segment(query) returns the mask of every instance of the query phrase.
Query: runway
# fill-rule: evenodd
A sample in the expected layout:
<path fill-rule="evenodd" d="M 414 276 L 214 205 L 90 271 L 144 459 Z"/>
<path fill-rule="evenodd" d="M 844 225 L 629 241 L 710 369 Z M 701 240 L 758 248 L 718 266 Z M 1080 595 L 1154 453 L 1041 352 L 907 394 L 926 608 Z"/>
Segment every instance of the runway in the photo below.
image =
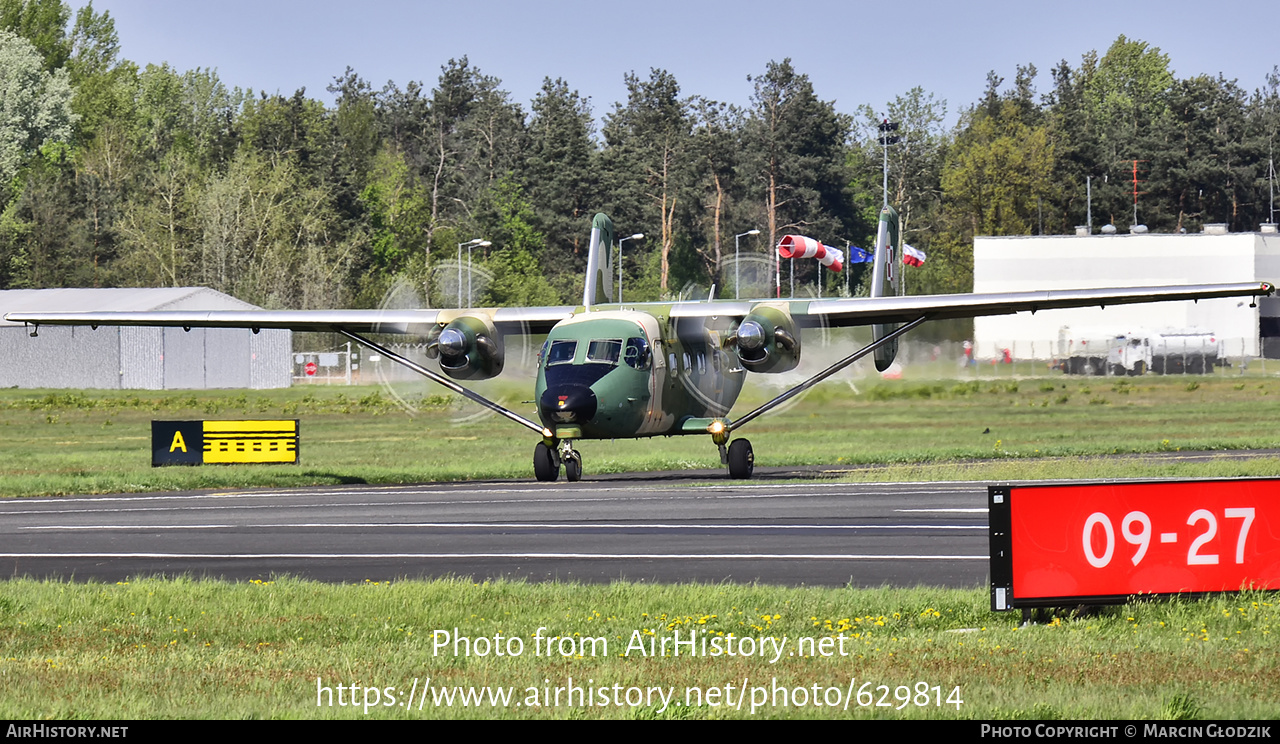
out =
<path fill-rule="evenodd" d="M 522 482 L 338 487 L 11 500 L 0 503 L 0 569 L 9 575 L 113 582 L 155 575 L 267 580 L 283 574 L 339 583 L 453 576 L 480 580 L 504 577 L 541 581 L 752 582 L 789 585 L 978 587 L 988 581 L 986 483 L 873 484 L 732 482 L 700 486 L 654 479 L 636 481 L 610 479 L 576 484 Z"/>

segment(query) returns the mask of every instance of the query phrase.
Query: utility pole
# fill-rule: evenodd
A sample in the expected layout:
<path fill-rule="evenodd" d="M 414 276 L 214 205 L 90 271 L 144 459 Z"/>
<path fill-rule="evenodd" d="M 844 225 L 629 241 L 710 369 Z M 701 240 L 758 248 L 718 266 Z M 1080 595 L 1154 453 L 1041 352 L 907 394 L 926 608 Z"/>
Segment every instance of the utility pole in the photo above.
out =
<path fill-rule="evenodd" d="M 889 146 L 900 142 L 901 136 L 889 135 L 888 132 L 895 132 L 899 130 L 900 126 L 900 122 L 890 122 L 885 118 L 879 126 L 879 130 L 881 134 L 879 141 L 882 145 L 883 153 L 883 206 L 889 206 L 888 193 L 888 172 L 887 151 Z"/>
<path fill-rule="evenodd" d="M 1137 212 L 1138 198 L 1139 194 L 1145 194 L 1149 192 L 1139 192 L 1137 187 L 1138 183 L 1146 181 L 1141 181 L 1137 178 L 1138 174 L 1138 162 L 1150 162 L 1146 160 L 1138 160 L 1136 159 L 1132 161 L 1133 208 L 1133 220 L 1131 226 L 1139 224 Z"/>
<path fill-rule="evenodd" d="M 1087 215 L 1086 224 L 1089 230 L 1089 234 L 1092 235 L 1091 195 L 1091 176 L 1086 176 L 1086 187 L 1087 209 Z"/>

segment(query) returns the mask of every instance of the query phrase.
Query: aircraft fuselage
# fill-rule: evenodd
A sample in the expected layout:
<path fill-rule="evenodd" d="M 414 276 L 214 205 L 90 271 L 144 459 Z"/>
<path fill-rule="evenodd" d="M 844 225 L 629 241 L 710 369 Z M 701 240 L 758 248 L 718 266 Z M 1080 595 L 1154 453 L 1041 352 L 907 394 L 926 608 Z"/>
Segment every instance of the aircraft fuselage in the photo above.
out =
<path fill-rule="evenodd" d="M 671 319 L 667 309 L 657 308 L 648 312 L 617 310 L 579 313 L 550 331 L 539 355 L 536 395 L 539 419 L 561 439 L 630 438 L 688 433 L 681 428 L 687 420 L 725 417 L 740 393 L 745 375 L 733 350 L 721 347 L 727 330 L 703 319 Z"/>

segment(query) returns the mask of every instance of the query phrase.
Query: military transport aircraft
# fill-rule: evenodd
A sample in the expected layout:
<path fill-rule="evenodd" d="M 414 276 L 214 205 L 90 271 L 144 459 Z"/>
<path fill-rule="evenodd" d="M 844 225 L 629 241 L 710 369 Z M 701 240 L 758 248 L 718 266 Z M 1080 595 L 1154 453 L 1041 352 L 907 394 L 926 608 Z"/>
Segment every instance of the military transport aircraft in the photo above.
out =
<path fill-rule="evenodd" d="M 583 302 L 579 307 L 473 308 L 427 310 L 194 311 L 35 313 L 9 313 L 7 320 L 26 323 L 34 337 L 40 324 L 237 328 L 337 332 L 536 432 L 533 469 L 538 481 L 556 481 L 562 465 L 569 481 L 580 480 L 584 466 L 573 440 L 628 438 L 696 434 L 709 435 L 733 479 L 750 478 L 755 459 L 749 440 L 734 437 L 743 426 L 870 353 L 881 372 L 893 361 L 899 337 L 930 319 L 971 317 L 1047 309 L 1271 294 L 1274 286 L 1265 282 L 1230 284 L 896 297 L 893 249 L 897 242 L 898 216 L 888 205 L 880 213 L 870 297 L 804 300 L 775 299 L 617 304 L 612 302 L 613 223 L 601 213 L 593 219 Z M 776 398 L 734 419 L 728 416 L 748 375 L 787 372 L 799 365 L 805 328 L 872 325 L 874 341 Z M 504 364 L 504 335 L 547 334 L 539 356 L 535 397 L 538 421 L 530 420 L 454 382 L 499 376 Z M 427 356 L 437 361 L 443 376 L 367 338 L 370 333 L 415 334 L 427 337 Z"/>

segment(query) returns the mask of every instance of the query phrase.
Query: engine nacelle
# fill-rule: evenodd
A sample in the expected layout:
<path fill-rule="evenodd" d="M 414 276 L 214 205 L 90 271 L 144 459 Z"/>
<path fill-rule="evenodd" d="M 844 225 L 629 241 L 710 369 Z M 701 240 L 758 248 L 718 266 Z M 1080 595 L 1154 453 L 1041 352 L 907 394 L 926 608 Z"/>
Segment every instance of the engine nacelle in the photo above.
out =
<path fill-rule="evenodd" d="M 463 315 L 446 324 L 436 326 L 428 336 L 427 355 L 432 358 L 438 358 L 441 369 L 449 377 L 460 380 L 480 380 L 495 377 L 502 372 L 504 363 L 502 336 L 497 331 L 491 319 L 480 315 Z"/>
<path fill-rule="evenodd" d="M 790 371 L 799 364 L 801 353 L 801 338 L 798 326 L 785 308 L 767 304 L 755 305 L 726 340 L 725 345 L 736 350 L 740 362 L 745 369 L 759 373 L 778 373 Z"/>

